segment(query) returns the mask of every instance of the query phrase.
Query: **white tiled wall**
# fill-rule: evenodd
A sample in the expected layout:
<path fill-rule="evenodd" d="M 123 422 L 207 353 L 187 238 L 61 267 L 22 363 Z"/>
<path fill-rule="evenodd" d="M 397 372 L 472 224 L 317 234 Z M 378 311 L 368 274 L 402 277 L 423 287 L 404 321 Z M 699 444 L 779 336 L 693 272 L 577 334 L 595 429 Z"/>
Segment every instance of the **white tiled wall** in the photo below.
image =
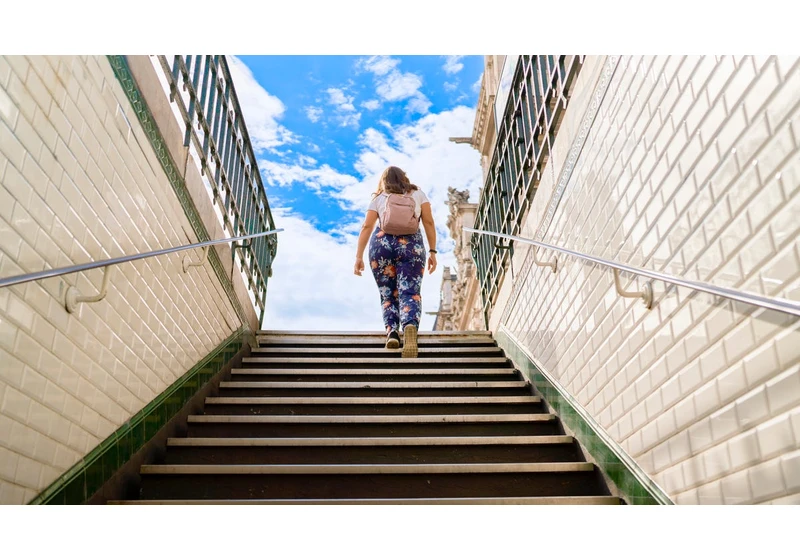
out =
<path fill-rule="evenodd" d="M 0 504 L 27 503 L 52 482 L 219 344 L 241 324 L 209 263 L 182 273 L 182 253 L 115 266 L 105 301 L 82 305 L 74 315 L 64 309 L 65 290 L 71 284 L 87 295 L 97 292 L 103 276 L 101 269 L 0 290 Z M 106 57 L 14 57 L 0 57 L 0 278 L 198 241 Z"/>
<path fill-rule="evenodd" d="M 667 57 L 622 57 L 544 241 L 582 252 L 683 277 L 775 297 L 800 301 L 800 59 L 794 57 Z M 501 320 L 677 503 L 797 503 L 800 492 L 800 321 L 788 316 L 653 282 L 657 301 L 650 312 L 639 301 L 616 296 L 611 271 L 559 255 L 559 273 L 536 267 L 507 285 L 492 318 L 493 329 Z M 559 175 L 565 158 L 556 153 L 554 170 L 547 169 L 522 236 L 534 237 L 553 191 L 549 174 Z M 569 105 L 565 123 L 577 123 L 587 104 Z M 575 137 L 566 127 L 557 140 L 564 155 Z M 623 285 L 634 291 L 644 280 L 623 275 Z M 596 68 L 604 59 L 587 58 L 587 68 Z M 595 88 L 595 78 L 581 82 L 578 87 Z M 530 255 L 520 250 L 515 267 Z"/>

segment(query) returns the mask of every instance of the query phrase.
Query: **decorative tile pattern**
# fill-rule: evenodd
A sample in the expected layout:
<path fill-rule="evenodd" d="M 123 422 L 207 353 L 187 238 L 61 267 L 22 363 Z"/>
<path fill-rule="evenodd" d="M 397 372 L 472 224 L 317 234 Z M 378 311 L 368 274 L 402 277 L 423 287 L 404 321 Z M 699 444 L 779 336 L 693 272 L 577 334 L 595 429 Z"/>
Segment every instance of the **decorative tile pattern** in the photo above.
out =
<path fill-rule="evenodd" d="M 800 146 L 800 59 L 768 57 L 759 65 L 753 57 L 622 57 L 595 117 L 546 234 L 545 241 L 597 256 L 693 279 L 777 297 L 800 300 Z M 679 503 L 763 502 L 779 499 L 763 478 L 775 469 L 752 470 L 773 459 L 791 455 L 800 448 L 769 422 L 800 407 L 800 349 L 797 319 L 655 282 L 655 305 L 649 312 L 639 301 L 617 297 L 610 271 L 559 255 L 559 273 L 533 266 L 518 275 L 504 306 L 499 299 L 490 324 L 503 324 L 584 409 Z M 548 211 L 537 204 L 524 225 L 533 236 Z M 623 276 L 623 287 L 634 291 L 642 284 L 638 278 Z M 686 466 L 707 454 L 714 454 L 698 468 Z M 738 441 L 752 430 L 754 446 Z M 797 494 L 784 479 L 784 495 Z M 761 440 L 768 444 L 769 453 L 759 447 Z M 542 261 L 552 256 L 539 250 Z M 766 428 L 760 440 L 755 430 Z"/>

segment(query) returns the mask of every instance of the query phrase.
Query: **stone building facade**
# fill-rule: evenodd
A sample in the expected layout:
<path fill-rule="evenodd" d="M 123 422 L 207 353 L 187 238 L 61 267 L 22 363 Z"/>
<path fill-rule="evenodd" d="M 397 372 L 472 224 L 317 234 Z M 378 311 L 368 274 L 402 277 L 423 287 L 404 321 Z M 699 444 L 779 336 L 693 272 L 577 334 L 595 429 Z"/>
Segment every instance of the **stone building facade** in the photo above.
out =
<path fill-rule="evenodd" d="M 457 191 L 452 186 L 449 190 L 448 205 L 450 210 L 447 225 L 451 237 L 455 242 L 456 272 L 452 280 L 450 270 L 446 268 L 443 275 L 440 306 L 433 330 L 482 330 L 486 327 L 475 267 L 470 248 L 471 234 L 463 232 L 462 227 L 473 227 L 478 202 L 469 202 L 469 191 Z M 485 55 L 484 60 L 484 73 L 482 77 L 472 135 L 464 138 L 450 138 L 457 143 L 467 143 L 481 153 L 482 178 L 485 182 L 488 173 L 496 139 L 495 106 L 506 57 L 505 55 Z"/>

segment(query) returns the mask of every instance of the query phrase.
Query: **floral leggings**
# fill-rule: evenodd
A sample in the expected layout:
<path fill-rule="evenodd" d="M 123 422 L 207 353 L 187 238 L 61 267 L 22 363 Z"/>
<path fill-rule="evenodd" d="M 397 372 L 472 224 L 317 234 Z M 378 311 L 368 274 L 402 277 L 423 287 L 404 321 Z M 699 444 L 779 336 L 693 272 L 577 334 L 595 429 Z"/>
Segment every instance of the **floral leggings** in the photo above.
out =
<path fill-rule="evenodd" d="M 395 236 L 376 228 L 371 238 L 369 246 L 369 255 L 370 267 L 377 283 L 381 298 L 383 318 L 387 330 L 399 330 L 399 326 L 411 325 L 419 327 L 421 312 L 421 284 L 425 265 L 426 253 L 420 229 L 413 235 Z"/>

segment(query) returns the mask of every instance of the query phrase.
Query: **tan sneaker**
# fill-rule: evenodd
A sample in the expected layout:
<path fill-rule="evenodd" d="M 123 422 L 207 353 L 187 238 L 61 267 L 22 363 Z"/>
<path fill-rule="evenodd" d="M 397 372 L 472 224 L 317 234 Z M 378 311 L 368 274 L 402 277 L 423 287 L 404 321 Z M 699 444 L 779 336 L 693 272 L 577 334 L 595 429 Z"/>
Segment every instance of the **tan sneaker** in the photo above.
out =
<path fill-rule="evenodd" d="M 398 332 L 393 330 L 387 335 L 387 339 L 385 345 L 385 349 L 398 349 L 400 346 L 400 338 Z"/>
<path fill-rule="evenodd" d="M 415 358 L 418 356 L 417 333 L 417 326 L 409 325 L 404 328 L 402 356 L 404 358 Z"/>

